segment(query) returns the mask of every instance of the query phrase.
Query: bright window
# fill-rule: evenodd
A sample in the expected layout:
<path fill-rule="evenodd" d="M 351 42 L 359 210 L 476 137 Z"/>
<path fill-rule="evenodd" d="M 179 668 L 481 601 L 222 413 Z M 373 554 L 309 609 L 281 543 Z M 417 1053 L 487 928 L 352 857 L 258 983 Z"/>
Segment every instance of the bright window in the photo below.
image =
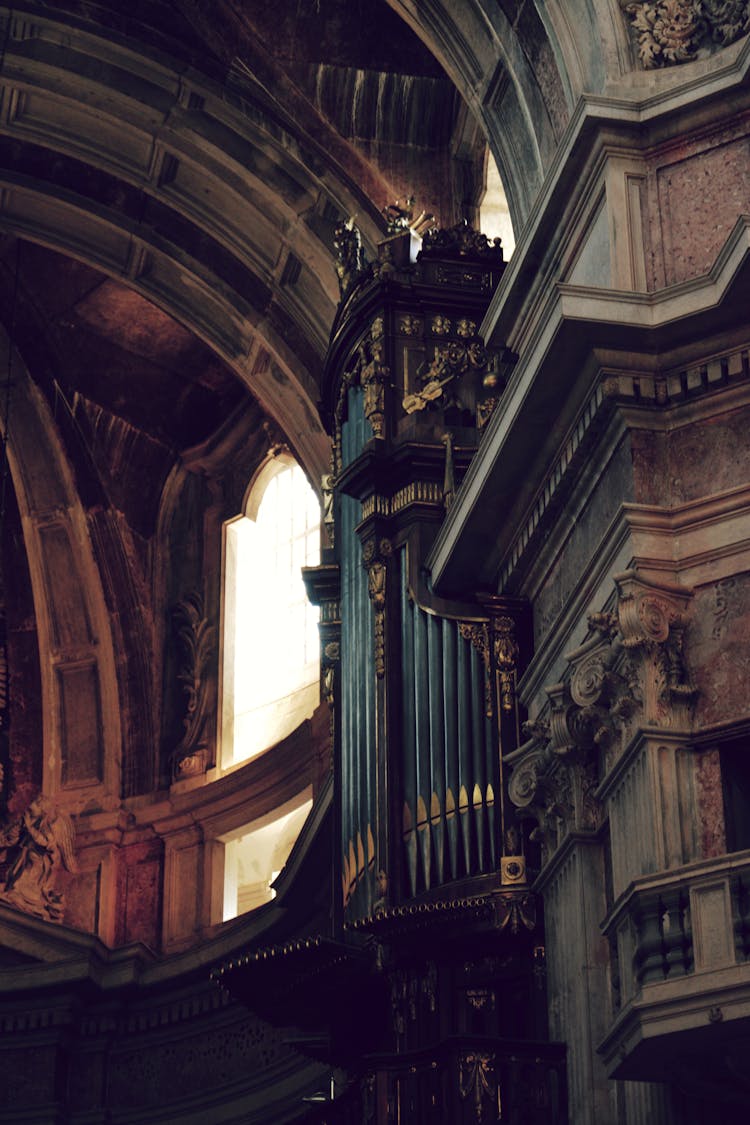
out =
<path fill-rule="evenodd" d="M 222 702 L 222 761 L 225 768 L 248 759 L 282 740 L 313 712 L 319 700 L 319 671 L 318 610 L 308 602 L 300 568 L 319 563 L 320 503 L 300 467 L 290 458 L 280 457 L 267 465 L 249 492 L 246 514 L 226 524 Z"/>
<path fill-rule="evenodd" d="M 276 895 L 272 884 L 283 868 L 312 806 L 312 792 L 308 789 L 291 801 L 276 809 L 269 816 L 251 823 L 224 837 L 224 885 L 223 920 L 227 921 L 270 901 Z"/>

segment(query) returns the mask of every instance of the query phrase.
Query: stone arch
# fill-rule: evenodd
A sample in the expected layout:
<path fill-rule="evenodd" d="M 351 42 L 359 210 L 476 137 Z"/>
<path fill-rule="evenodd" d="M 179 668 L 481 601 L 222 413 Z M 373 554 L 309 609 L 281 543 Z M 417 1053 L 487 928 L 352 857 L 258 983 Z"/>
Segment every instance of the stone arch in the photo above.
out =
<path fill-rule="evenodd" d="M 616 0 L 557 0 L 546 4 L 509 0 L 465 0 L 459 14 L 449 0 L 388 0 L 437 57 L 484 128 L 504 184 L 516 234 L 526 220 L 581 93 L 600 93 L 630 68 L 632 60 L 626 30 Z"/>
<path fill-rule="evenodd" d="M 280 421 L 312 477 L 317 478 L 327 463 L 326 439 L 317 417 L 318 376 L 339 294 L 332 253 L 332 229 L 341 218 L 354 213 L 370 247 L 380 237 L 380 218 L 369 197 L 387 198 L 387 184 L 353 152 L 347 170 L 317 138 L 312 139 L 250 79 L 235 100 L 228 99 L 217 84 L 178 61 L 64 22 L 65 16 L 36 13 L 33 22 L 14 22 L 3 53 L 3 94 L 10 111 L 2 125 L 0 228 L 70 255 L 123 280 L 194 331 L 229 363 L 271 416 Z"/>
<path fill-rule="evenodd" d="M 120 798 L 122 745 L 120 699 L 111 625 L 87 520 L 76 489 L 73 471 L 45 398 L 32 379 L 20 355 L 14 349 L 7 412 L 0 421 L 3 430 L 8 417 L 8 460 L 20 515 L 31 580 L 39 644 L 42 702 L 43 792 L 76 811 L 88 807 L 114 808 Z M 7 354 L 9 336 L 0 328 L 0 352 Z"/>

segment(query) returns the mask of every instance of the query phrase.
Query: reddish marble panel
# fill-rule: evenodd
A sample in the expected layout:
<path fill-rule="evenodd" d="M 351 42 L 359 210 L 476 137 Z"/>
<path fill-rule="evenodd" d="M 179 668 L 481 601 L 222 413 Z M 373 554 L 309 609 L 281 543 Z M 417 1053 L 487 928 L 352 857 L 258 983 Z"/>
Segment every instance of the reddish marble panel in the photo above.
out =
<path fill-rule="evenodd" d="M 750 444 L 746 438 L 750 429 L 750 410 L 743 409 L 715 418 L 711 418 L 674 430 L 669 437 L 669 464 L 668 475 L 674 503 L 680 504 L 744 484 L 750 479 Z"/>
<path fill-rule="evenodd" d="M 161 939 L 162 889 L 163 883 L 163 845 L 158 839 L 125 847 L 120 856 L 120 865 L 118 875 L 118 900 L 115 940 L 118 945 L 139 941 L 156 950 L 160 947 Z"/>
<path fill-rule="evenodd" d="M 636 503 L 670 505 L 669 494 L 670 487 L 669 468 L 665 435 L 657 432 L 642 430 L 632 430 L 630 434 L 630 444 L 633 472 L 633 497 Z"/>
<path fill-rule="evenodd" d="M 697 755 L 696 781 L 696 796 L 698 811 L 701 857 L 708 858 L 726 854 L 726 839 L 719 750 L 714 748 L 703 752 Z"/>
<path fill-rule="evenodd" d="M 739 215 L 750 210 L 750 148 L 746 137 L 739 137 L 698 153 L 685 153 L 657 170 L 657 192 L 660 217 L 662 262 L 663 274 L 662 284 L 669 285 L 708 273 Z"/>
<path fill-rule="evenodd" d="M 691 622 L 688 634 L 686 652 L 691 675 L 699 692 L 695 719 L 702 726 L 722 724 L 750 715 L 750 697 L 747 692 L 750 681 L 750 574 L 744 573 L 723 579 L 697 591 L 691 610 Z"/>

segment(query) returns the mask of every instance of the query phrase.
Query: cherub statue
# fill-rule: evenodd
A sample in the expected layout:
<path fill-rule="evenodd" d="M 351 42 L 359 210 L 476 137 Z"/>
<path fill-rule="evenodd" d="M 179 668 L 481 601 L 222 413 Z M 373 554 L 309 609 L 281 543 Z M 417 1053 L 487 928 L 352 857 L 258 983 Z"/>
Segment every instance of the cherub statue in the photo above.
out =
<path fill-rule="evenodd" d="M 0 829 L 0 858 L 10 856 L 11 860 L 0 895 L 0 899 L 25 911 L 53 921 L 61 921 L 63 914 L 62 895 L 56 891 L 54 885 L 55 875 L 61 866 L 71 873 L 78 870 L 74 854 L 74 830 L 72 820 L 68 814 L 55 809 L 46 797 L 40 794 L 31 803 L 19 821 L 12 822 Z"/>

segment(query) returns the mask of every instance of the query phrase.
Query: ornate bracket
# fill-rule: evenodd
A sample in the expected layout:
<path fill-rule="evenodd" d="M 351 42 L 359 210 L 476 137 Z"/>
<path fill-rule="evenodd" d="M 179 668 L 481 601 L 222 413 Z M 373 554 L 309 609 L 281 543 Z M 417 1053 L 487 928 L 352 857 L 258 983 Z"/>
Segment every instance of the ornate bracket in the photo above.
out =
<path fill-rule="evenodd" d="M 643 723 L 669 728 L 689 725 L 697 692 L 688 675 L 684 657 L 684 646 L 688 606 L 693 593 L 685 588 L 656 586 L 643 580 L 633 570 L 614 576 L 619 597 L 618 620 L 623 646 L 640 664 L 640 668 L 631 668 L 630 679 L 640 681 L 638 689 Z"/>
<path fill-rule="evenodd" d="M 537 835 L 549 856 L 569 831 L 595 830 L 601 822 L 601 810 L 595 796 L 601 768 L 608 769 L 638 725 L 671 728 L 688 725 L 695 692 L 684 663 L 684 636 L 690 591 L 677 587 L 657 587 L 630 570 L 614 577 L 618 595 L 617 613 L 593 613 L 588 619 L 590 634 L 584 644 L 565 655 L 571 669 L 565 681 L 546 688 L 549 704 L 546 720 L 524 725 L 528 741 L 507 759 L 513 770 L 509 784 L 509 796 L 518 809 L 526 810 L 537 819 Z"/>
<path fill-rule="evenodd" d="M 461 636 L 472 643 L 472 645 L 481 655 L 485 671 L 485 712 L 488 718 L 493 715 L 493 707 L 492 684 L 490 662 L 490 637 L 489 624 L 485 622 L 458 622 L 458 628 Z"/>

